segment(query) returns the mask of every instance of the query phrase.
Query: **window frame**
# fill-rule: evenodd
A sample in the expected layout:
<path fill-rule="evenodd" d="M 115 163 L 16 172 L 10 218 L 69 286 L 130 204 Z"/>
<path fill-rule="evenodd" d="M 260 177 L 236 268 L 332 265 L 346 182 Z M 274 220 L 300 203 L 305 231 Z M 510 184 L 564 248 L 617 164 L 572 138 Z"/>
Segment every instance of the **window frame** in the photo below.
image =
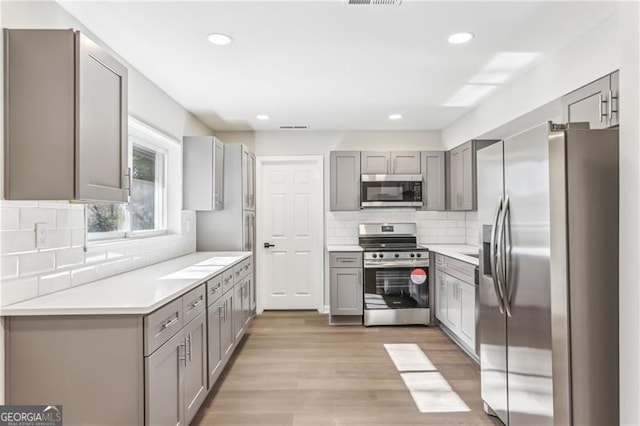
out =
<path fill-rule="evenodd" d="M 118 241 L 154 237 L 171 234 L 168 227 L 169 206 L 168 201 L 168 182 L 170 146 L 175 145 L 181 145 L 178 141 L 143 123 L 133 117 L 128 116 L 128 141 L 127 145 L 128 155 L 128 165 L 130 172 L 133 167 L 133 146 L 136 145 L 156 153 L 156 176 L 161 176 L 162 182 L 159 188 L 156 177 L 156 196 L 155 211 L 156 228 L 151 230 L 131 230 L 131 216 L 128 208 L 129 202 L 123 203 L 125 211 L 124 229 L 119 231 L 101 232 L 89 232 L 87 207 L 85 207 L 85 233 L 87 243 L 109 243 Z M 162 161 L 158 161 L 158 154 L 162 155 Z M 163 171 L 159 175 L 158 171 Z"/>

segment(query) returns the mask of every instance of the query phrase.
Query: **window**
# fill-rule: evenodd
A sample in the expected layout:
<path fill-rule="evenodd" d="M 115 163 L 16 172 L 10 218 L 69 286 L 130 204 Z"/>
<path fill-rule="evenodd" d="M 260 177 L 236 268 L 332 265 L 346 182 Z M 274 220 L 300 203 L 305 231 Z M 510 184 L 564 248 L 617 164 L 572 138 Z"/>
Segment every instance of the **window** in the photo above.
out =
<path fill-rule="evenodd" d="M 88 239 L 92 240 L 156 235 L 167 232 L 167 195 L 166 180 L 167 158 L 167 138 L 129 117 L 129 165 L 132 175 L 130 201 L 126 204 L 90 204 L 86 206 Z"/>

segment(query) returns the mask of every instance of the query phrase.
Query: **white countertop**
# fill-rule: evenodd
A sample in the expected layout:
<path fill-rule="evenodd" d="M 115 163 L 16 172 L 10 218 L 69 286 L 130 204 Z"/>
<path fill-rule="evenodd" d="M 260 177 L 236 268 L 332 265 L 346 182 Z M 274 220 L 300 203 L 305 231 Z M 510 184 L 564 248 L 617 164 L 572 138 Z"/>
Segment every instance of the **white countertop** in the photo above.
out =
<path fill-rule="evenodd" d="M 332 252 L 362 252 L 363 250 L 361 246 L 357 245 L 327 245 L 326 247 L 327 251 Z"/>
<path fill-rule="evenodd" d="M 0 308 L 0 315 L 7 316 L 55 315 L 82 315 L 147 314 L 196 287 L 216 274 L 250 256 L 252 252 L 198 252 L 166 261 L 150 266 L 110 277 L 87 284 Z"/>
<path fill-rule="evenodd" d="M 478 254 L 479 250 L 477 246 L 469 245 L 458 245 L 436 244 L 426 244 L 425 246 L 431 251 L 472 264 L 478 267 L 479 263 L 479 259 L 466 255 L 472 253 Z"/>

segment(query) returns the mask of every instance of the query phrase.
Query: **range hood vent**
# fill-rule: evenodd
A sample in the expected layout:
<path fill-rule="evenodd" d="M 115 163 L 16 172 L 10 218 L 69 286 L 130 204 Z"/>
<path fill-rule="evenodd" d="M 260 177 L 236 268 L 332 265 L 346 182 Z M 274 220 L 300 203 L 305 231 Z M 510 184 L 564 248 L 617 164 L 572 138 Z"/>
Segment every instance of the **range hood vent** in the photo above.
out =
<path fill-rule="evenodd" d="M 378 6 L 399 6 L 403 0 L 344 0 L 344 5 L 350 6 L 351 5 L 357 5 Z"/>
<path fill-rule="evenodd" d="M 279 127 L 280 129 L 291 130 L 307 129 L 310 127 L 307 125 L 280 125 Z"/>

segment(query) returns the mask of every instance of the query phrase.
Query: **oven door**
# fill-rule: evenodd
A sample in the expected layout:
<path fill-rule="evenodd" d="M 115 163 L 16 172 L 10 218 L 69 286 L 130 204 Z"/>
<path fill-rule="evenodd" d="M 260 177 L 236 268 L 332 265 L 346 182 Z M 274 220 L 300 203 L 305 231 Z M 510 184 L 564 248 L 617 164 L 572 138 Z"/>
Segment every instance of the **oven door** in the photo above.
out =
<path fill-rule="evenodd" d="M 422 207 L 422 175 L 361 175 L 361 207 Z"/>
<path fill-rule="evenodd" d="M 427 308 L 429 305 L 428 266 L 365 266 L 364 273 L 364 309 L 369 310 L 394 309 L 404 309 Z"/>

